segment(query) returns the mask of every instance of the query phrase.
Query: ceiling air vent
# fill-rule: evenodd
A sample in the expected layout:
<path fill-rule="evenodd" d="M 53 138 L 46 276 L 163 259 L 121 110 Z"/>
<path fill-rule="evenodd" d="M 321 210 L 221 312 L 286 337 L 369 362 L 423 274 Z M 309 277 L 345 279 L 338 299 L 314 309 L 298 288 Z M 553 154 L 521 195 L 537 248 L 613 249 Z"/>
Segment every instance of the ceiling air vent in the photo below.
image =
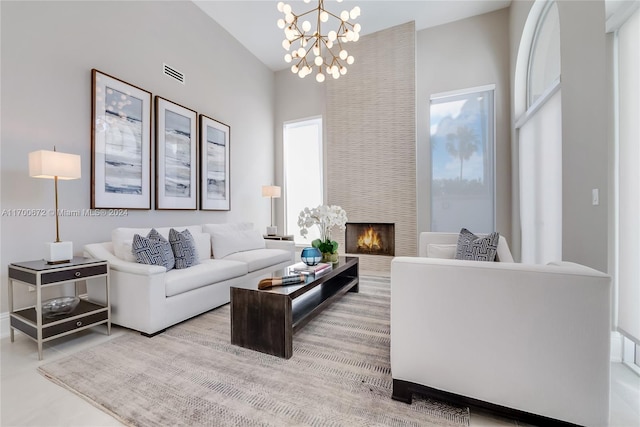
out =
<path fill-rule="evenodd" d="M 183 84 L 185 84 L 185 77 L 183 73 L 170 66 L 165 63 L 164 65 L 163 63 L 163 73 L 167 76 L 174 79 L 179 82 Z"/>

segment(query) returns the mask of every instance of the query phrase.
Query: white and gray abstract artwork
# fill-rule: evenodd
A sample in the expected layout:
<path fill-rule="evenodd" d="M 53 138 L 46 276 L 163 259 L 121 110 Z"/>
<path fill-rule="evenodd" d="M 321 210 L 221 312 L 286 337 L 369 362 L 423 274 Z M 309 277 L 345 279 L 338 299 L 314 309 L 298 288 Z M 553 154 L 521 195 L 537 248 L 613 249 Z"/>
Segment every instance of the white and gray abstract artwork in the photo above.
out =
<path fill-rule="evenodd" d="M 171 111 L 165 110 L 165 141 L 164 154 L 165 172 L 164 179 L 165 195 L 169 197 L 183 197 L 187 198 L 191 197 L 191 119 Z"/>
<path fill-rule="evenodd" d="M 112 88 L 107 87 L 105 101 L 105 116 L 106 120 L 105 141 L 105 192 L 123 194 L 142 194 L 143 177 L 142 172 L 142 127 L 143 101 L 139 99 Z"/>
<path fill-rule="evenodd" d="M 207 125 L 207 191 L 206 195 L 208 200 L 226 200 L 226 132 Z"/>

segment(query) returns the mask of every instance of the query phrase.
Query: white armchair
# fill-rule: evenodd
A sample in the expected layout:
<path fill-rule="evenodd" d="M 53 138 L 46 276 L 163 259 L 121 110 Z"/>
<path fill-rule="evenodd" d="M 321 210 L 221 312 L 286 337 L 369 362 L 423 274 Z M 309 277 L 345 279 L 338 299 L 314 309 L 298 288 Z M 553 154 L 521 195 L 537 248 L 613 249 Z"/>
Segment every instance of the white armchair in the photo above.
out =
<path fill-rule="evenodd" d="M 509 262 L 485 262 L 427 258 L 428 251 L 443 255 L 443 250 L 429 245 L 452 245 L 457 241 L 457 233 L 421 233 L 419 257 L 396 257 L 391 264 L 391 365 L 393 381 L 393 398 L 410 403 L 414 392 L 469 405 L 479 406 L 526 422 L 547 424 L 555 420 L 588 426 L 606 426 L 609 416 L 610 276 L 587 267 L 566 262 L 543 265 L 531 265 Z M 512 260 L 507 246 L 498 251 L 501 261 Z"/>

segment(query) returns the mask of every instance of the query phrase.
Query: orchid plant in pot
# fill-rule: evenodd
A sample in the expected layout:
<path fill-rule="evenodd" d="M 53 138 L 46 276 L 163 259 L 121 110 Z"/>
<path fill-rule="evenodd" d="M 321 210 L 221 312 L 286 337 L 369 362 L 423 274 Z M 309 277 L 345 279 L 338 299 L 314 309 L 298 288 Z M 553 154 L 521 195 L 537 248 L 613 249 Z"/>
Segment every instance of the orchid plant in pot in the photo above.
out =
<path fill-rule="evenodd" d="M 300 228 L 300 234 L 306 238 L 308 231 L 314 224 L 318 226 L 320 233 L 320 238 L 312 241 L 312 246 L 319 249 L 323 256 L 323 261 L 330 262 L 337 262 L 338 258 L 338 243 L 331 239 L 331 231 L 334 227 L 338 227 L 344 231 L 347 220 L 346 212 L 340 206 L 330 205 L 322 205 L 311 209 L 307 207 L 299 213 L 298 224 Z"/>

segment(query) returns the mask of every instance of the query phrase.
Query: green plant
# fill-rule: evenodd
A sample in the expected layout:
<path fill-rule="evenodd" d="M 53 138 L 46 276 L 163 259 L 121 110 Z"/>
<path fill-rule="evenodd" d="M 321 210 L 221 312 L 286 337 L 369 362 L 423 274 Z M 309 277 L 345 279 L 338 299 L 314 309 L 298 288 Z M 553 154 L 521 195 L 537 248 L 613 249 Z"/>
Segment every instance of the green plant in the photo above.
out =
<path fill-rule="evenodd" d="M 334 240 L 326 239 L 328 240 L 323 241 L 320 239 L 316 239 L 312 241 L 312 246 L 318 249 L 323 253 L 336 253 L 338 249 L 338 243 Z"/>

